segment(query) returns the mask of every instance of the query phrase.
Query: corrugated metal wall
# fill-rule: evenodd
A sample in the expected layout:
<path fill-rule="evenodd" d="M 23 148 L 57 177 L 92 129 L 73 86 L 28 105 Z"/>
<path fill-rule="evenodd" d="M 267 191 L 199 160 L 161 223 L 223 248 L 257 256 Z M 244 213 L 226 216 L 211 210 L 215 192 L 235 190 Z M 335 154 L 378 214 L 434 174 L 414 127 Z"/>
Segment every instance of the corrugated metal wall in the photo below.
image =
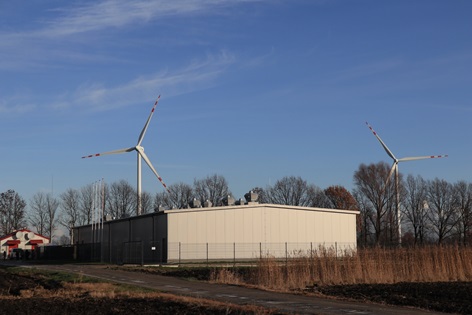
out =
<path fill-rule="evenodd" d="M 179 210 L 168 211 L 168 230 L 169 260 L 206 259 L 241 259 L 259 257 L 261 253 L 282 252 L 284 257 L 287 251 L 294 252 L 297 248 L 306 252 L 320 244 L 336 247 L 356 249 L 356 211 L 350 211 L 271 205 L 259 205 Z M 221 250 L 207 248 L 218 244 Z M 208 257 L 208 252 L 212 252 L 212 258 Z"/>

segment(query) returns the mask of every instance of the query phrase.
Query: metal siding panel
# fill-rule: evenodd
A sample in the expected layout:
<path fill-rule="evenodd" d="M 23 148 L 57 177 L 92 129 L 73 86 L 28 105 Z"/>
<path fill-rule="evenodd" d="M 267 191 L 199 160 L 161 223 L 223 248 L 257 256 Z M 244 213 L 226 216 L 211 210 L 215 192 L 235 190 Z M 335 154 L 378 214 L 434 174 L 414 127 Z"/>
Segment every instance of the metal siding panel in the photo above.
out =
<path fill-rule="evenodd" d="M 257 243 L 264 242 L 266 232 L 265 229 L 265 225 L 263 219 L 262 221 L 263 215 L 263 208 L 259 207 L 252 215 L 252 217 L 254 221 L 253 223 L 252 236 L 252 242 Z"/>
<path fill-rule="evenodd" d="M 225 234 L 224 243 L 233 243 L 235 240 L 235 232 L 236 234 L 235 227 L 235 221 L 236 211 L 238 210 L 232 209 L 230 210 L 224 211 L 225 213 Z"/>
<path fill-rule="evenodd" d="M 297 229 L 298 231 L 298 211 L 291 210 L 287 210 L 290 211 L 289 216 L 289 221 L 288 219 L 289 225 L 289 238 L 286 240 L 281 240 L 284 242 L 291 242 L 289 243 L 297 242 L 298 233 Z"/>
<path fill-rule="evenodd" d="M 216 240 L 218 240 L 218 242 L 225 242 L 225 229 L 226 231 L 225 222 L 225 216 L 224 211 L 215 211 L 215 219 L 216 223 L 215 228 L 215 232 Z"/>
<path fill-rule="evenodd" d="M 336 241 L 337 241 L 340 243 L 345 243 L 347 240 L 349 232 L 346 220 L 347 216 L 339 216 L 337 227 L 339 229 L 337 232 L 337 237 Z"/>
<path fill-rule="evenodd" d="M 325 226 L 329 227 L 325 230 L 326 239 L 326 243 L 333 243 L 335 242 L 334 235 L 334 230 L 337 230 L 336 226 L 335 228 L 333 217 L 336 214 L 328 213 L 326 214 L 327 220 L 327 225 Z"/>
<path fill-rule="evenodd" d="M 324 221 L 323 228 L 323 236 L 322 240 L 328 247 L 331 240 L 330 236 L 331 226 L 331 221 L 329 215 L 329 213 L 323 213 L 323 223 Z"/>
<path fill-rule="evenodd" d="M 235 221 L 235 235 L 234 242 L 239 243 L 245 242 L 244 241 L 245 228 L 244 225 L 244 218 L 247 214 L 247 209 L 241 209 L 236 213 L 234 223 Z"/>
<path fill-rule="evenodd" d="M 210 211 L 205 214 L 205 215 L 207 223 L 206 224 L 206 232 L 205 230 L 206 237 L 206 241 L 209 242 L 216 243 L 218 239 L 217 237 L 216 230 L 216 226 L 217 224 L 215 212 L 211 211 Z"/>
<path fill-rule="evenodd" d="M 169 243 L 172 242 L 170 235 L 171 230 L 168 227 L 168 220 L 169 216 L 167 214 L 165 215 L 161 215 L 154 217 L 155 221 L 156 231 L 156 241 L 162 241 L 163 238 L 166 238 Z"/>
<path fill-rule="evenodd" d="M 275 211 L 279 211 L 279 216 L 281 227 L 279 234 L 280 232 L 280 239 L 285 241 L 288 240 L 289 240 L 289 228 L 288 224 L 287 224 L 290 213 L 290 210 L 288 209 L 278 209 Z"/>
<path fill-rule="evenodd" d="M 147 241 L 152 240 L 152 218 L 150 217 L 146 217 L 142 218 L 137 218 L 133 220 L 130 220 L 131 232 L 131 241 Z"/>
<path fill-rule="evenodd" d="M 274 209 L 267 209 L 266 207 L 265 212 L 265 219 L 267 223 L 268 232 L 267 236 L 266 243 L 271 243 L 278 242 L 279 233 L 278 232 L 280 229 L 278 216 L 280 212 Z"/>
<path fill-rule="evenodd" d="M 319 243 L 323 242 L 324 234 L 324 217 L 323 213 L 317 212 L 315 214 L 315 237 L 314 241 L 318 243 Z"/>
<path fill-rule="evenodd" d="M 179 231 L 179 221 L 177 217 L 173 214 L 168 213 L 170 214 L 167 214 L 167 238 L 169 243 L 179 242 L 179 237 L 178 239 Z M 161 224 L 160 222 L 159 227 Z"/>
<path fill-rule="evenodd" d="M 260 222 L 257 221 L 258 213 L 260 213 L 260 208 L 256 209 L 246 209 L 244 213 L 244 220 L 243 222 L 244 228 L 243 243 L 250 243 L 259 242 L 260 240 L 259 234 L 261 230 L 260 227 Z"/>
<path fill-rule="evenodd" d="M 195 214 L 195 233 L 196 237 L 195 239 L 195 243 L 205 243 L 210 242 L 210 241 L 207 234 L 207 227 L 208 222 L 209 212 L 194 212 Z"/>
<path fill-rule="evenodd" d="M 196 216 L 196 212 L 191 212 L 185 213 L 185 212 L 180 214 L 183 216 L 186 224 L 187 232 L 185 236 L 185 231 L 181 231 L 181 235 L 185 238 L 186 238 L 185 242 L 190 243 L 197 243 L 197 233 Z"/>
<path fill-rule="evenodd" d="M 179 225 L 177 240 L 180 242 L 184 243 L 188 243 L 189 242 L 189 238 L 190 232 L 188 226 L 188 216 L 180 213 L 175 215 L 175 219 L 179 220 L 178 221 L 178 227 Z"/>
<path fill-rule="evenodd" d="M 314 226 L 315 228 L 315 222 L 314 217 L 315 219 L 315 213 L 311 211 L 307 213 L 307 214 L 305 222 L 305 227 L 307 242 L 313 242 L 313 241 L 315 238 L 315 231 Z"/>
<path fill-rule="evenodd" d="M 307 211 L 296 211 L 298 212 L 297 219 L 297 238 L 296 242 L 301 243 L 306 243 L 307 241 L 306 225 L 305 223 L 307 219 Z"/>
<path fill-rule="evenodd" d="M 175 242 L 188 242 L 188 232 L 187 221 L 187 217 L 185 216 L 180 213 L 175 213 L 173 214 L 172 215 L 172 219 L 173 223 L 172 225 L 177 227 L 177 231 L 175 239 Z"/>

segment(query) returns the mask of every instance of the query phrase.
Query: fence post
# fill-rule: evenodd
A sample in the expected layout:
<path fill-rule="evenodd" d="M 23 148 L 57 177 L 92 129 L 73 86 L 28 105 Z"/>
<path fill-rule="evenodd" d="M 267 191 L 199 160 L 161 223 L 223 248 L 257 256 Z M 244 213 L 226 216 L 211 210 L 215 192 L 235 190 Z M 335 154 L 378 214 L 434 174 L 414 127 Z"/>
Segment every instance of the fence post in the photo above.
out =
<path fill-rule="evenodd" d="M 260 259 L 262 259 L 262 244 L 260 241 Z"/>
<path fill-rule="evenodd" d="M 236 260 L 236 256 L 235 241 L 233 244 L 233 267 L 235 267 Z"/>
<path fill-rule="evenodd" d="M 313 245 L 311 241 L 310 244 L 310 265 L 309 263 L 310 269 L 310 275 L 311 279 L 315 278 L 313 277 L 314 273 L 314 262 L 313 255 L 314 257 L 313 252 Z"/>
<path fill-rule="evenodd" d="M 286 266 L 288 266 L 288 255 L 287 242 L 285 242 L 285 250 L 286 262 Z"/>
<path fill-rule="evenodd" d="M 336 253 L 335 256 L 337 260 L 338 254 L 337 256 L 338 252 L 337 247 L 337 242 L 335 242 L 335 251 Z"/>

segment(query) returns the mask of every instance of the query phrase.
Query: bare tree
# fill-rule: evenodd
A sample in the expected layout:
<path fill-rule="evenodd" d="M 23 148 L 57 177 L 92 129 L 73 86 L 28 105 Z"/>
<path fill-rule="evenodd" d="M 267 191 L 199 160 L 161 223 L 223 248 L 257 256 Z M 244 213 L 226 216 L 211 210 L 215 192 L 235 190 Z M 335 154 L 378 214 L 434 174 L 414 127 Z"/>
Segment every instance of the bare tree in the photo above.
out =
<path fill-rule="evenodd" d="M 316 189 L 311 189 L 310 185 L 304 180 L 300 177 L 290 176 L 286 176 L 279 180 L 272 186 L 268 187 L 267 191 L 267 198 L 270 203 L 276 204 L 298 206 L 313 206 L 314 200 L 315 199 L 313 195 Z"/>
<path fill-rule="evenodd" d="M 94 185 L 90 184 L 85 186 L 80 189 L 80 208 L 81 216 L 83 220 L 83 224 L 91 224 L 92 222 L 92 215 L 94 203 L 94 191 L 93 186 Z"/>
<path fill-rule="evenodd" d="M 196 198 L 203 202 L 209 200 L 214 206 L 221 205 L 221 200 L 231 194 L 226 179 L 222 176 L 215 174 L 200 180 L 194 180 L 194 191 Z"/>
<path fill-rule="evenodd" d="M 136 193 L 133 187 L 129 183 L 124 180 L 119 181 L 111 184 L 109 190 L 107 197 L 107 208 L 110 213 L 113 217 L 120 218 L 127 217 L 133 215 L 137 215 Z"/>
<path fill-rule="evenodd" d="M 156 194 L 155 201 L 155 208 L 163 207 L 167 209 L 183 209 L 188 208 L 189 204 L 194 198 L 194 193 L 192 188 L 190 185 L 183 183 L 179 183 L 168 186 L 168 191 L 161 192 Z"/>
<path fill-rule="evenodd" d="M 458 221 L 456 225 L 456 229 L 459 235 L 462 244 L 467 245 L 470 243 L 469 238 L 472 231 L 472 184 L 464 181 L 459 181 L 453 185 L 454 197 L 455 208 L 457 209 Z"/>
<path fill-rule="evenodd" d="M 360 214 L 358 221 L 358 228 L 359 232 L 358 237 L 359 245 L 366 246 L 375 242 L 375 239 L 372 239 L 372 235 L 371 230 L 373 214 L 372 203 L 362 194 L 355 190 L 353 196 L 355 198 Z"/>
<path fill-rule="evenodd" d="M 367 165 L 361 164 L 358 170 L 354 173 L 355 193 L 362 197 L 362 205 L 367 209 L 361 210 L 368 215 L 375 232 L 375 241 L 378 245 L 382 239 L 387 240 L 388 238 L 387 231 L 392 221 L 388 216 L 392 217 L 392 208 L 393 208 L 395 193 L 394 181 L 389 181 L 386 186 L 388 176 L 390 171 L 390 166 L 384 162 L 378 162 L 380 163 Z"/>
<path fill-rule="evenodd" d="M 428 182 L 427 192 L 429 209 L 428 214 L 428 218 L 432 225 L 433 229 L 436 234 L 438 244 L 441 244 L 451 233 L 456 222 L 454 204 L 454 197 L 452 191 L 452 185 L 445 180 L 435 179 Z"/>
<path fill-rule="evenodd" d="M 50 238 L 51 242 L 54 236 L 54 233 L 57 227 L 57 210 L 59 206 L 59 201 L 50 194 L 39 192 L 34 195 L 31 202 L 31 211 L 29 219 L 31 224 L 36 230 L 40 234 Z"/>
<path fill-rule="evenodd" d="M 153 203 L 153 199 L 151 194 L 145 191 L 144 190 L 141 194 L 141 200 L 142 214 L 150 213 L 153 212 L 154 208 Z"/>
<path fill-rule="evenodd" d="M 30 202 L 29 222 L 31 226 L 35 228 L 37 233 L 41 235 L 45 235 L 46 231 L 47 221 L 47 209 L 46 194 L 42 192 L 37 192 L 32 198 Z"/>
<path fill-rule="evenodd" d="M 426 203 L 427 197 L 427 183 L 421 176 L 413 177 L 412 175 L 408 175 L 406 181 L 405 189 L 404 208 L 403 214 L 406 221 L 413 229 L 414 240 L 414 244 L 424 244 L 428 225 L 428 215 Z"/>
<path fill-rule="evenodd" d="M 59 216 L 59 224 L 63 226 L 67 230 L 69 235 L 69 239 L 72 239 L 72 227 L 79 226 L 85 224 L 85 222 L 83 214 L 80 210 L 80 201 L 81 195 L 79 191 L 75 189 L 70 188 L 60 195 L 61 203 L 61 212 Z"/>
<path fill-rule="evenodd" d="M 5 192 L 0 194 L 0 229 L 3 235 L 9 233 L 14 230 L 19 229 L 25 226 L 25 213 L 26 203 L 23 199 L 18 193 L 13 190 L 8 190 Z"/>
<path fill-rule="evenodd" d="M 309 202 L 308 206 L 313 207 L 327 208 L 331 208 L 332 206 L 331 202 L 328 197 L 322 189 L 317 186 L 313 184 L 308 184 L 308 188 L 307 193 L 310 201 Z"/>
<path fill-rule="evenodd" d="M 46 235 L 50 238 L 50 242 L 53 242 L 54 234 L 57 228 L 57 224 L 58 220 L 57 215 L 57 211 L 59 207 L 59 201 L 50 194 L 47 194 L 46 197 Z"/>

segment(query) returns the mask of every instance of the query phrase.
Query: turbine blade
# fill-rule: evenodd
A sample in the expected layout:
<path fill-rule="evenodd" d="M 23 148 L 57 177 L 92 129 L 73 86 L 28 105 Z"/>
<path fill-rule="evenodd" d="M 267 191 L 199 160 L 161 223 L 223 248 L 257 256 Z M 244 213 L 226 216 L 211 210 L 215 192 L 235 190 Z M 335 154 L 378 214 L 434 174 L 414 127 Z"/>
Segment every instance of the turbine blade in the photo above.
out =
<path fill-rule="evenodd" d="M 401 162 L 406 161 L 418 160 L 427 159 L 442 158 L 446 158 L 449 156 L 447 155 L 438 155 L 434 156 L 424 156 L 412 157 L 408 157 L 402 158 L 397 161 Z"/>
<path fill-rule="evenodd" d="M 387 177 L 385 184 L 385 190 L 387 186 L 390 180 L 390 179 L 397 168 L 397 166 L 398 162 L 394 162 L 390 171 Z"/>
<path fill-rule="evenodd" d="M 87 158 L 96 157 L 104 155 L 117 154 L 128 152 L 130 152 L 137 149 L 134 148 L 136 147 L 131 147 L 133 148 L 128 148 L 111 151 L 104 152 L 100 153 L 93 154 L 91 155 L 81 157 L 83 158 Z"/>
<path fill-rule="evenodd" d="M 150 168 L 153 172 L 164 187 L 168 192 L 168 190 L 167 186 L 164 182 L 153 166 L 146 154 L 145 154 L 143 150 L 140 150 L 139 153 L 146 163 Z"/>
<path fill-rule="evenodd" d="M 144 127 L 139 136 L 137 146 L 140 146 L 142 142 L 146 132 L 149 124 L 154 112 L 160 98 L 160 95 L 159 95 L 156 101 L 146 122 Z"/>
<path fill-rule="evenodd" d="M 389 156 L 394 160 L 397 160 L 393 153 L 391 151 L 386 145 L 375 131 L 369 124 L 367 121 L 366 124 L 371 131 L 381 144 L 384 149 Z"/>

